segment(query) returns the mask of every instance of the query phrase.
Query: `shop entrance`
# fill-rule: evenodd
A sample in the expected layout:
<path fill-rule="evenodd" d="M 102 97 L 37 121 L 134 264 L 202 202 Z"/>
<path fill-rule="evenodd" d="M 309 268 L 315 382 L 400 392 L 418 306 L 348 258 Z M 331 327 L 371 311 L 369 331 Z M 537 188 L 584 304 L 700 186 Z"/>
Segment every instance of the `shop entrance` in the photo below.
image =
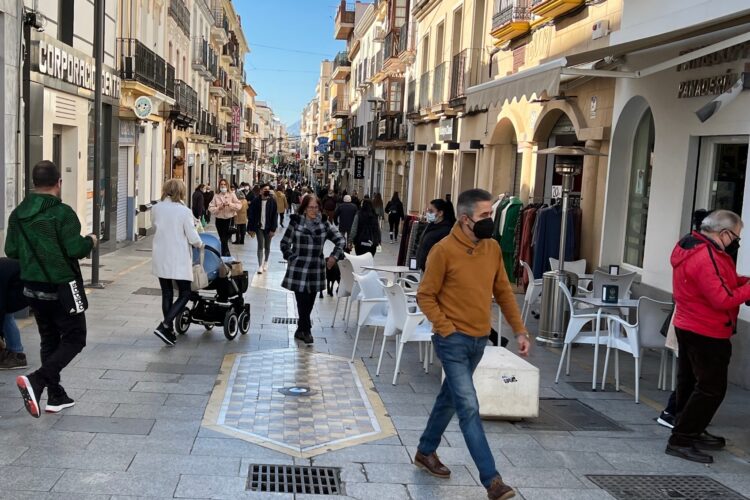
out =
<path fill-rule="evenodd" d="M 579 141 L 576 134 L 574 125 L 567 115 L 563 113 L 556 122 L 550 134 L 547 145 L 550 148 L 556 146 L 585 146 L 585 142 Z M 544 198 L 548 199 L 552 197 L 553 186 L 562 186 L 562 176 L 556 172 L 554 167 L 555 159 L 555 155 L 546 155 L 544 175 Z M 580 195 L 583 175 L 574 177 L 573 189 L 571 194 L 576 195 Z"/>
<path fill-rule="evenodd" d="M 696 178 L 695 202 L 693 210 L 704 208 L 712 210 L 721 209 L 731 210 L 741 216 L 743 207 L 748 151 L 749 136 L 724 136 L 702 137 L 700 143 L 700 152 L 697 179 Z"/>

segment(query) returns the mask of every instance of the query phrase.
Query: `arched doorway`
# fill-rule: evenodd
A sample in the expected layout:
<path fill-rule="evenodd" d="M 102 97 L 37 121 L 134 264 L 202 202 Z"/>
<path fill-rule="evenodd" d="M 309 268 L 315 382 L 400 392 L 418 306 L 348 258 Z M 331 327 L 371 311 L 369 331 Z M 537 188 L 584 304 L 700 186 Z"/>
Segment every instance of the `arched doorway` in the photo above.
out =
<path fill-rule="evenodd" d="M 578 139 L 576 127 L 568 114 L 558 109 L 549 112 L 542 119 L 535 134 L 535 139 L 539 149 L 549 148 L 557 146 L 585 146 L 585 142 Z M 554 171 L 555 155 L 540 155 L 537 160 L 536 172 L 533 193 L 533 198 L 548 200 L 552 198 L 553 186 L 562 186 L 562 176 Z M 572 192 L 573 196 L 580 196 L 583 179 L 583 175 L 575 176 Z"/>
<path fill-rule="evenodd" d="M 186 166 L 185 161 L 185 143 L 181 140 L 177 140 L 174 145 L 173 152 L 172 167 L 171 178 L 180 179 L 185 180 L 185 170 Z"/>

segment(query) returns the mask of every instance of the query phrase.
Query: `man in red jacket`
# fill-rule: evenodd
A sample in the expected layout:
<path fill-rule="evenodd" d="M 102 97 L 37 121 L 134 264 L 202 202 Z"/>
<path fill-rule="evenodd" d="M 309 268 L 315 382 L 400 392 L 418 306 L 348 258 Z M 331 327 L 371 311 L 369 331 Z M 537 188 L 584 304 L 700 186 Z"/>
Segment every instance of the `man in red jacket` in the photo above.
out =
<path fill-rule="evenodd" d="M 709 434 L 706 429 L 724 398 L 727 386 L 727 375 L 731 352 L 730 338 L 735 332 L 740 305 L 750 300 L 750 279 L 737 275 L 732 255 L 738 250 L 743 223 L 737 214 L 726 210 L 716 210 L 704 219 L 698 232 L 694 231 L 675 246 L 671 258 L 675 307 L 674 325 L 679 344 L 679 370 L 677 392 L 677 406 L 682 409 L 678 415 L 666 449 L 667 454 L 701 463 L 713 463 L 713 457 L 700 450 L 718 450 L 726 445 L 724 438 Z"/>

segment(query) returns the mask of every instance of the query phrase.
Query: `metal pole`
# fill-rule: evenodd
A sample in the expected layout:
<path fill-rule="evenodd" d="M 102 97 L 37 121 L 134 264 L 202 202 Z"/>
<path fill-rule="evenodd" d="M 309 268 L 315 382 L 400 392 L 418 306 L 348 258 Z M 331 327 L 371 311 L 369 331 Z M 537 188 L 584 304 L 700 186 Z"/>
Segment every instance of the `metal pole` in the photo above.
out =
<path fill-rule="evenodd" d="M 97 0 L 95 4 L 95 28 L 94 45 L 95 67 L 95 88 L 94 121 L 95 132 L 94 147 L 93 200 L 93 232 L 100 240 L 102 235 L 100 229 L 101 222 L 100 218 L 101 196 L 100 188 L 101 180 L 101 169 L 103 164 L 102 151 L 102 69 L 104 53 L 103 47 L 105 20 L 104 0 Z M 91 287 L 100 287 L 99 278 L 99 271 L 100 243 L 92 250 L 92 264 Z"/>
<path fill-rule="evenodd" d="M 571 174 L 562 174 L 563 180 L 562 207 L 561 236 L 560 234 L 559 263 L 559 269 L 561 276 L 564 269 L 567 222 L 567 217 L 569 201 L 569 194 L 571 190 L 573 177 Z"/>
<path fill-rule="evenodd" d="M 230 172 L 229 187 L 231 188 L 234 182 L 234 139 L 235 129 L 234 131 L 235 123 L 235 116 L 234 93 L 231 96 L 231 103 L 232 115 L 231 119 L 230 132 L 231 136 L 230 141 L 231 146 L 230 153 Z"/>

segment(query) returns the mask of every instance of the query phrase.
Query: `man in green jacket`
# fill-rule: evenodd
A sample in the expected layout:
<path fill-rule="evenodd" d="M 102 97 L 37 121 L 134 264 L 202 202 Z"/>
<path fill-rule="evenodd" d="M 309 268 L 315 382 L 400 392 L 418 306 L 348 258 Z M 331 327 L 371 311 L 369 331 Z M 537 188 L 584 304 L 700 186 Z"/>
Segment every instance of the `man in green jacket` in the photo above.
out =
<path fill-rule="evenodd" d="M 26 409 L 34 417 L 40 417 L 40 402 L 44 388 L 48 390 L 47 412 L 56 413 L 75 404 L 60 384 L 60 373 L 84 347 L 86 342 L 86 322 L 84 313 L 73 314 L 64 308 L 58 297 L 58 286 L 75 280 L 80 271 L 77 260 L 88 255 L 98 242 L 96 235 L 81 236 L 81 225 L 74 210 L 60 200 L 62 178 L 59 168 L 51 161 L 41 161 L 33 168 L 32 175 L 34 189 L 10 215 L 4 251 L 8 257 L 19 260 L 21 265 L 21 279 L 24 285 L 24 293 L 34 314 L 41 339 L 40 345 L 42 366 L 37 371 L 17 378 L 17 384 L 23 398 Z"/>

